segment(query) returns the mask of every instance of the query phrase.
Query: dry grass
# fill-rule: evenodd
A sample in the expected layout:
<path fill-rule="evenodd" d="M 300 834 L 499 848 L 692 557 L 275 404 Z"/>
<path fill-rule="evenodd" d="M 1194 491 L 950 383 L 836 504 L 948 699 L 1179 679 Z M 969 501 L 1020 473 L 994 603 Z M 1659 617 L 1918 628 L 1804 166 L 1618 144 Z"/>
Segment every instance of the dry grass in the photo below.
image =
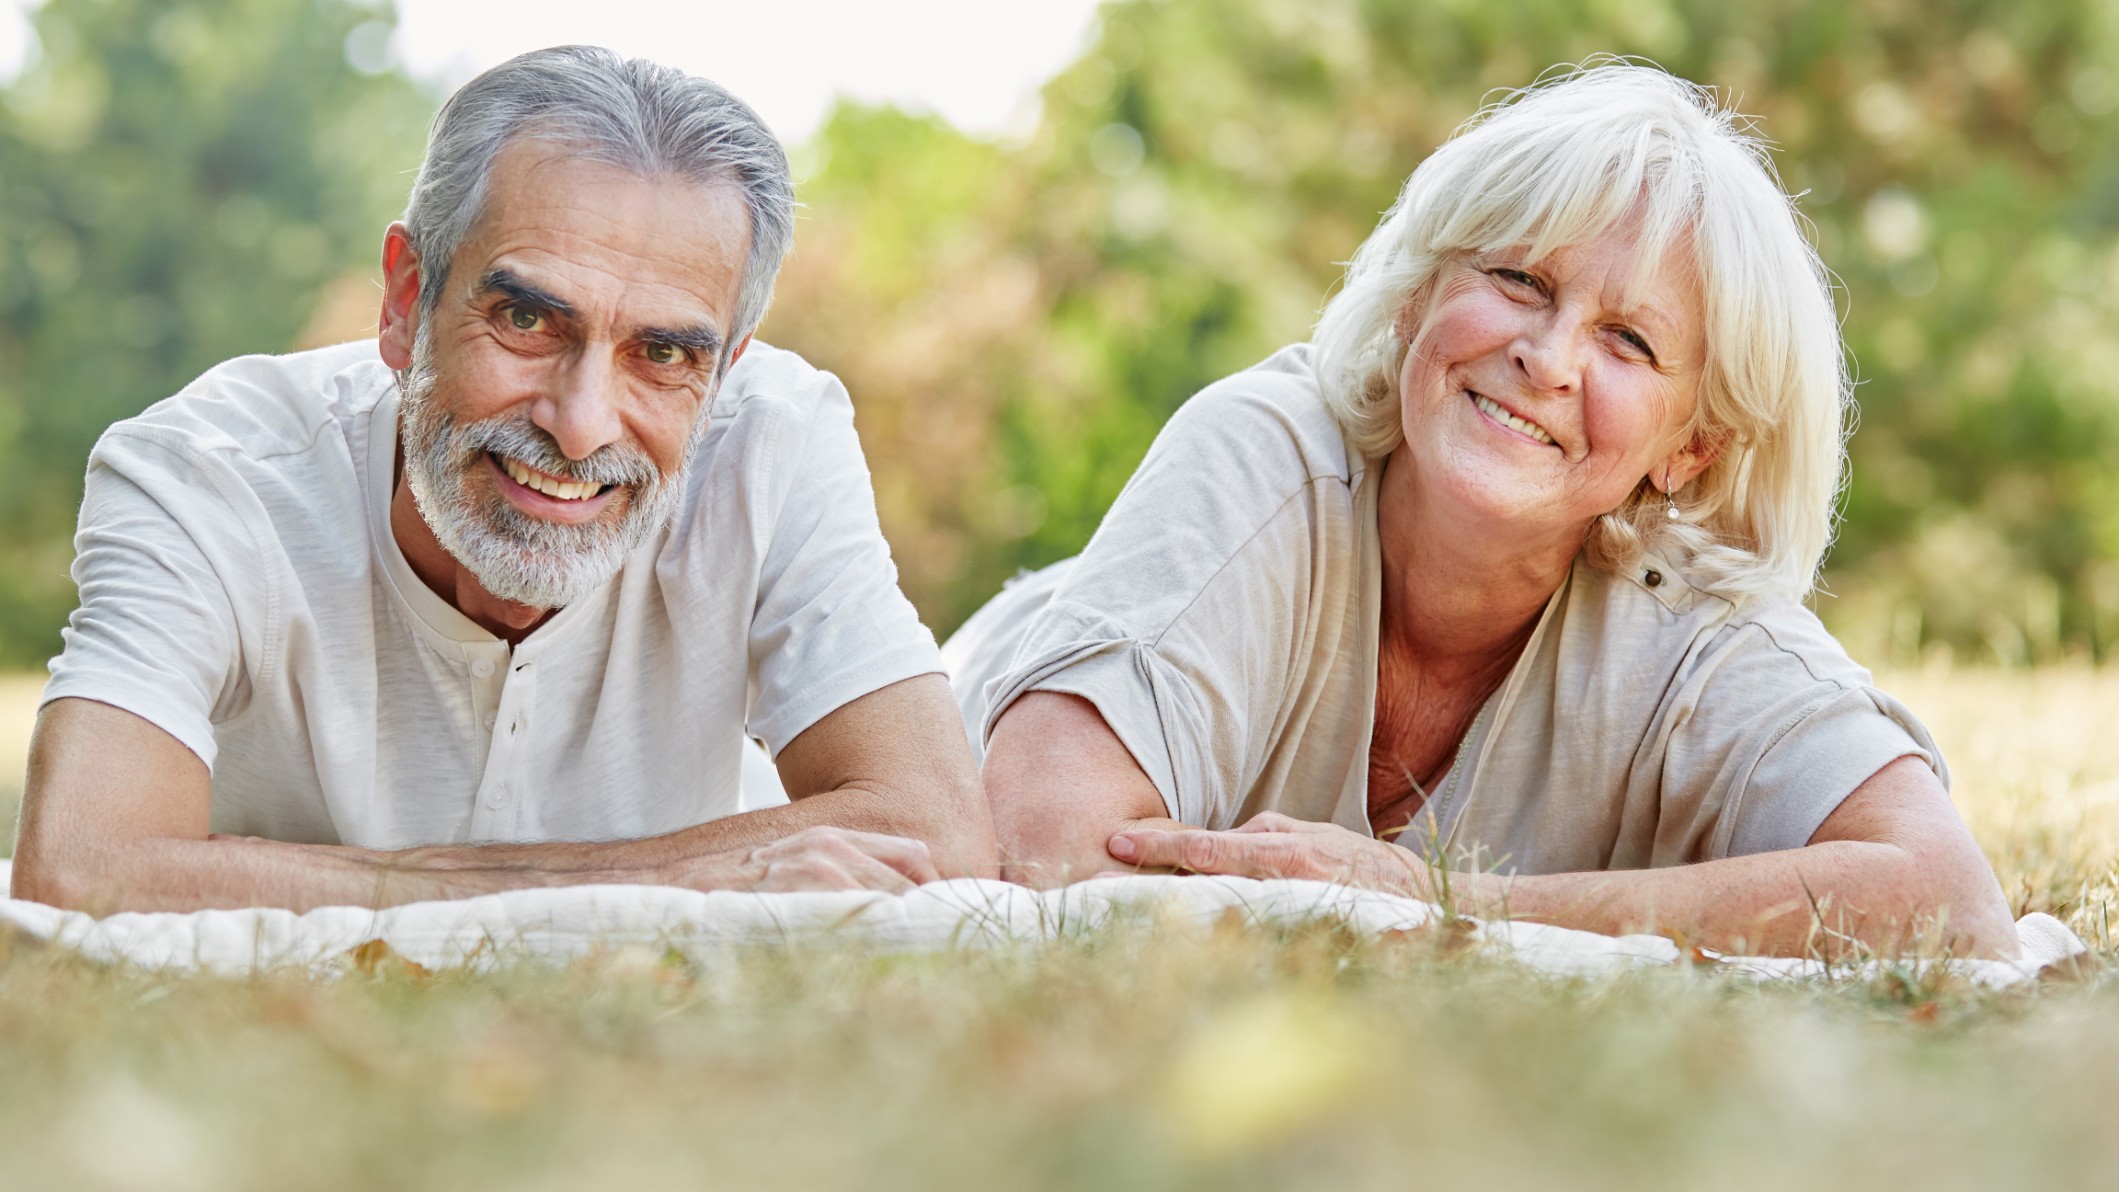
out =
<path fill-rule="evenodd" d="M 634 950 L 557 970 L 525 966 L 482 975 L 391 969 L 330 982 L 280 976 L 227 980 L 117 972 L 19 944 L 0 955 L 0 1166 L 11 1186 L 129 1189 L 758 1187 L 1307 1188 L 1872 1188 L 2109 1187 L 2119 1156 L 2108 1108 L 2119 1089 L 2119 981 L 2100 975 L 1999 995 L 1923 979 L 1765 989 L 1703 971 L 1661 971 L 1585 983 L 1535 979 L 1494 962 L 1443 955 L 1422 940 L 1358 940 L 1322 926 L 1274 937 L 1236 931 L 1187 939 L 1136 926 L 1042 949 L 904 956 L 760 947 L 693 967 Z M 2115 962 L 2108 922 L 2119 855 L 2119 771 L 2103 732 L 2119 705 L 2119 674 L 2052 672 L 1896 675 L 1889 685 L 1928 718 L 1956 762 L 1958 799 L 2023 907 L 2061 912 Z"/>

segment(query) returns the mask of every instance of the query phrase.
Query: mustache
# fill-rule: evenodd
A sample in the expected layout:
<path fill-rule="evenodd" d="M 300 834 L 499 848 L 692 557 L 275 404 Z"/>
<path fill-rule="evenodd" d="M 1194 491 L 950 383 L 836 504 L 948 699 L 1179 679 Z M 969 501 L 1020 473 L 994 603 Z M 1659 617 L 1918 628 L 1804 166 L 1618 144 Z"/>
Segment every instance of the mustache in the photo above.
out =
<path fill-rule="evenodd" d="M 577 482 L 635 487 L 649 486 L 661 479 L 661 473 L 641 449 L 631 444 L 610 443 L 580 461 L 568 458 L 548 433 L 525 419 L 504 417 L 455 426 L 455 446 L 466 455 L 488 452 L 516 460 L 546 474 Z"/>

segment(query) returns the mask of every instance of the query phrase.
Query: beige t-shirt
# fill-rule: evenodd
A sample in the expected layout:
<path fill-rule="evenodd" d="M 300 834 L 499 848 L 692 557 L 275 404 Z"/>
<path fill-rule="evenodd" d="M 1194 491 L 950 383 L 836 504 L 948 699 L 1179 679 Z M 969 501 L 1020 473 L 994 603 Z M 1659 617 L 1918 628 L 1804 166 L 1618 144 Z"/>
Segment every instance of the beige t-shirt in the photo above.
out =
<path fill-rule="evenodd" d="M 1091 700 L 1161 793 L 1173 818 L 1227 829 L 1266 809 L 1367 832 L 1367 760 L 1375 707 L 1381 578 L 1375 495 L 1380 472 L 1350 446 L 1319 395 L 1304 345 L 1202 390 L 1172 418 L 1080 557 L 1015 580 L 943 647 L 970 736 L 982 744 L 1002 710 L 1026 690 L 1064 691 Z M 1689 585 L 1679 569 L 1653 557 L 1625 576 L 1578 564 L 1548 605 L 1504 685 L 1485 703 L 1407 843 L 1442 840 L 1449 859 L 1523 874 L 1661 866 L 1802 846 L 1846 795 L 1889 761 L 1917 754 L 1948 779 L 1930 735 L 1903 706 L 1877 689 L 1808 610 L 1791 601 L 1735 603 Z"/>

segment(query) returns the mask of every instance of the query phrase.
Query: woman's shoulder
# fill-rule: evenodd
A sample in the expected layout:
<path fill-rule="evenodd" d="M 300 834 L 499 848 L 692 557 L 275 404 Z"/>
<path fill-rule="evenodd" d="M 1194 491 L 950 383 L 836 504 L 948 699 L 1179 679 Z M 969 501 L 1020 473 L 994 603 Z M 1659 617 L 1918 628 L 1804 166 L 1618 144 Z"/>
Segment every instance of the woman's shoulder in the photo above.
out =
<path fill-rule="evenodd" d="M 1728 595 L 1702 583 L 1679 564 L 1649 552 L 1621 573 L 1580 566 L 1571 580 L 1566 614 L 1576 646 L 1645 663 L 1655 660 L 1682 676 L 1716 668 L 1738 658 L 1750 658 L 1785 674 L 1790 681 L 1819 683 L 1842 688 L 1868 685 L 1870 673 L 1853 660 L 1812 609 L 1788 595 Z"/>
<path fill-rule="evenodd" d="M 1317 480 L 1336 480 L 1347 487 L 1357 484 L 1367 463 L 1353 448 L 1320 393 L 1308 343 L 1285 347 L 1259 363 L 1207 385 L 1180 407 L 1157 436 L 1144 467 L 1165 455 L 1180 455 L 1190 464 L 1236 468 L 1255 485 L 1264 480 L 1269 487 L 1290 489 Z"/>

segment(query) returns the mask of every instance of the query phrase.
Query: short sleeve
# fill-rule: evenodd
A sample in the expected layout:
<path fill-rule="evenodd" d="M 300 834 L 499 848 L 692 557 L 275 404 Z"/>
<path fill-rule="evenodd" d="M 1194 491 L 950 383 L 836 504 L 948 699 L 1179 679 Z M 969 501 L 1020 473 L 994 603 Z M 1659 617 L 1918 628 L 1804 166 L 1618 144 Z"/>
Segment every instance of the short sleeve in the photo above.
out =
<path fill-rule="evenodd" d="M 1266 760 L 1323 604 L 1319 557 L 1353 542 L 1351 500 L 1343 438 L 1319 406 L 1304 418 L 1303 400 L 1315 408 L 1314 386 L 1296 377 L 1242 374 L 1197 396 L 1172 417 L 1080 556 L 1052 586 L 1048 603 L 1031 619 L 1005 672 L 985 683 L 982 739 L 1014 699 L 1031 690 L 1071 693 L 1091 702 L 1158 789 L 1172 817 L 1192 824 L 1230 826 Z M 1040 584 L 1027 581 L 1002 599 L 1036 597 Z"/>
<path fill-rule="evenodd" d="M 1806 610 L 1792 608 L 1765 619 L 1732 626 L 1707 654 L 1702 678 L 1666 755 L 1665 788 L 1708 793 L 1706 803 L 1718 809 L 1710 856 L 1734 856 L 1802 847 L 1848 795 L 1883 767 L 1905 756 L 1919 756 L 1947 785 L 1948 771 L 1930 733 L 1906 707 L 1870 684 L 1870 678 Z"/>
<path fill-rule="evenodd" d="M 824 390 L 805 418 L 789 408 L 777 433 L 791 438 L 776 444 L 769 456 L 784 492 L 761 566 L 749 640 L 753 692 L 749 729 L 775 756 L 800 733 L 846 703 L 903 679 L 943 670 L 935 640 L 897 584 L 897 572 L 877 517 L 870 477 L 854 428 L 852 403 L 837 379 L 824 376 Z"/>
<path fill-rule="evenodd" d="M 53 662 L 43 701 L 82 697 L 129 711 L 170 733 L 211 767 L 215 759 L 214 720 L 231 713 L 245 689 L 240 632 L 223 569 L 251 554 L 250 531 L 216 492 L 207 462 L 141 440 L 105 438 L 90 461 L 72 571 L 80 601 L 63 633 L 64 650 Z"/>

